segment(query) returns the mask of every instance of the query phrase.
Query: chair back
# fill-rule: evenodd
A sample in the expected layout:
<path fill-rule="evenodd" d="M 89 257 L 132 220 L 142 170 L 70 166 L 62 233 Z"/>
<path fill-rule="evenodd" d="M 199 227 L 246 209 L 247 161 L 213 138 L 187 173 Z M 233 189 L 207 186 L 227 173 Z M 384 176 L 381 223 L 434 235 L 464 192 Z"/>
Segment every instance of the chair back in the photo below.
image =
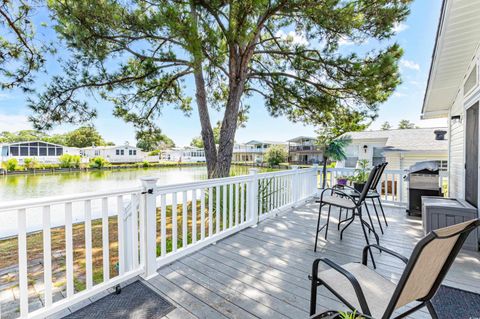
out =
<path fill-rule="evenodd" d="M 428 235 L 418 242 L 402 275 L 383 318 L 389 318 L 395 309 L 399 308 L 414 301 L 428 301 L 433 297 L 459 252 L 470 232 L 480 225 L 480 218 L 432 231 Z"/>
<path fill-rule="evenodd" d="M 385 169 L 388 164 L 388 162 L 383 162 L 385 163 L 379 164 L 380 167 L 378 171 L 377 170 L 377 174 L 374 179 L 370 188 L 370 190 L 376 191 L 377 189 L 378 184 L 380 181 L 382 176 Z"/>
<path fill-rule="evenodd" d="M 368 178 L 366 183 L 359 197 L 357 204 L 361 204 L 365 199 L 367 195 L 371 188 L 371 186 L 376 176 L 381 164 L 380 165 L 374 166 L 371 171 Z"/>

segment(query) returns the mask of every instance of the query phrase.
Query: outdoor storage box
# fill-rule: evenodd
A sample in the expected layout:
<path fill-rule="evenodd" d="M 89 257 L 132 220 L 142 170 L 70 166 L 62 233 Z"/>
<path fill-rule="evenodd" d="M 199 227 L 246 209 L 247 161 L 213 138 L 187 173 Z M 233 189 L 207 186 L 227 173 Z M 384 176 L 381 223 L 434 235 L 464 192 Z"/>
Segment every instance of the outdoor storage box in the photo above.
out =
<path fill-rule="evenodd" d="M 463 200 L 451 198 L 447 198 L 424 196 L 422 199 L 422 212 L 423 226 L 425 234 L 433 230 L 449 226 L 473 219 L 478 218 L 478 212 L 476 208 Z M 478 229 L 474 229 L 465 242 L 463 248 L 477 251 L 479 247 L 479 236 Z"/>

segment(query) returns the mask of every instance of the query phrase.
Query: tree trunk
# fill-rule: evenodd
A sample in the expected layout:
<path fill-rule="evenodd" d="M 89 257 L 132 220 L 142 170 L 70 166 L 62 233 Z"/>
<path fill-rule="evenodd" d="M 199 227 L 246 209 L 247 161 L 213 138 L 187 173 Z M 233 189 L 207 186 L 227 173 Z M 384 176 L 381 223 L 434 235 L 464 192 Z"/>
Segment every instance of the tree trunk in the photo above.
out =
<path fill-rule="evenodd" d="M 324 156 L 323 157 L 323 178 L 322 189 L 325 189 L 326 185 L 327 169 L 327 162 L 328 158 Z"/>

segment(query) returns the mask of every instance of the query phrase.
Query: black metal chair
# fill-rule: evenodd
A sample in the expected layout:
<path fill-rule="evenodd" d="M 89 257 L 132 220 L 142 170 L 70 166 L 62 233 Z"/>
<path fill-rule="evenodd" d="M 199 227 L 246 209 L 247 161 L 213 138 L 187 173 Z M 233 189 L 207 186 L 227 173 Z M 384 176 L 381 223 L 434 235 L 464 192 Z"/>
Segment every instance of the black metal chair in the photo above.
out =
<path fill-rule="evenodd" d="M 365 208 L 370 221 L 371 227 L 374 228 L 369 209 L 368 208 L 366 200 L 371 199 L 372 203 L 377 219 L 380 229 L 381 233 L 384 234 L 383 228 L 380 219 L 377 208 L 375 203 L 375 199 L 378 201 L 383 218 L 387 227 L 388 227 L 388 223 L 385 215 L 381 201 L 381 196 L 378 190 L 378 185 L 385 169 L 389 162 L 385 162 L 379 165 L 379 169 L 377 171 L 377 175 L 375 176 L 369 191 L 367 194 L 366 199 L 364 203 Z M 338 188 L 349 195 L 354 198 L 357 198 L 362 194 L 355 189 L 346 185 L 337 185 L 333 187 Z M 342 220 L 342 210 L 340 210 L 339 217 L 339 222 L 337 228 L 340 229 L 341 222 L 342 223 L 350 220 L 347 213 L 345 220 Z"/>
<path fill-rule="evenodd" d="M 311 281 L 310 315 L 315 319 L 318 286 L 324 286 L 349 308 L 353 311 L 375 318 L 387 319 L 393 317 L 396 310 L 415 301 L 419 303 L 394 318 L 403 318 L 426 306 L 432 318 L 437 319 L 437 314 L 430 300 L 434 296 L 470 232 L 480 225 L 480 218 L 469 221 L 432 231 L 417 243 L 409 259 L 387 248 L 377 245 L 367 245 L 363 250 L 362 263 L 350 263 L 341 266 L 326 258 L 317 259 L 313 262 Z M 367 267 L 368 253 L 373 248 L 399 259 L 407 265 L 397 285 L 385 278 L 372 269 Z M 318 272 L 320 262 L 325 264 L 329 269 Z"/>
<path fill-rule="evenodd" d="M 367 181 L 358 199 L 354 198 L 345 192 L 343 192 L 337 188 L 333 187 L 324 189 L 321 194 L 319 202 L 319 209 L 314 250 L 316 253 L 319 232 L 325 228 L 325 239 L 327 239 L 331 211 L 331 207 L 334 206 L 343 209 L 352 210 L 352 217 L 348 219 L 349 223 L 341 230 L 340 237 L 342 240 L 344 231 L 354 220 L 357 215 L 359 218 L 367 245 L 369 244 L 368 236 L 365 227 L 374 234 L 377 244 L 379 244 L 379 236 L 375 231 L 362 217 L 362 207 L 372 184 L 380 167 L 379 165 L 373 167 L 370 173 Z M 321 212 L 322 208 L 327 205 L 329 206 L 326 223 L 320 228 Z M 325 194 L 330 191 L 330 196 Z"/>

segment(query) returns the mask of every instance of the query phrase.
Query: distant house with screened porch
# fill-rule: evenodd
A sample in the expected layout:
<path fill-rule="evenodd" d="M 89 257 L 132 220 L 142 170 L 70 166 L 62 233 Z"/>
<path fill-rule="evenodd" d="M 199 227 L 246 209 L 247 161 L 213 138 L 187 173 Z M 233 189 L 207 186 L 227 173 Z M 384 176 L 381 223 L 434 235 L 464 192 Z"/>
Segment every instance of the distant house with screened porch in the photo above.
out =
<path fill-rule="evenodd" d="M 21 164 L 23 164 L 26 158 L 35 158 L 39 163 L 50 164 L 55 164 L 59 163 L 59 157 L 65 154 L 80 155 L 80 148 L 68 147 L 62 145 L 40 141 L 24 141 L 26 142 L 6 143 L 0 144 L 1 156 L 1 162 L 5 162 L 11 159 L 16 159 Z"/>
<path fill-rule="evenodd" d="M 269 147 L 275 145 L 279 145 L 283 147 L 287 150 L 288 144 L 287 142 L 254 140 L 248 142 L 243 144 L 236 144 L 234 145 L 232 161 L 237 162 L 263 162 L 264 155 Z"/>
<path fill-rule="evenodd" d="M 371 166 L 387 161 L 389 170 L 405 170 L 416 163 L 424 161 L 436 161 L 442 169 L 446 170 L 448 163 L 448 128 L 440 127 L 438 128 L 426 128 L 383 130 L 356 132 L 350 132 L 343 135 L 348 136 L 353 140 L 346 148 L 347 159 L 343 161 L 337 162 L 336 167 L 343 167 L 352 168 L 356 167 L 358 160 L 368 160 Z"/>
<path fill-rule="evenodd" d="M 163 161 L 172 162 L 191 162 L 193 163 L 206 162 L 205 152 L 203 148 L 194 147 L 190 146 L 184 147 L 177 147 L 161 151 L 160 159 Z"/>
<path fill-rule="evenodd" d="M 289 163 L 294 164 L 314 164 L 319 163 L 323 161 L 323 153 L 321 148 L 316 143 L 317 139 L 314 137 L 301 136 L 294 138 L 287 141 L 288 143 Z"/>

